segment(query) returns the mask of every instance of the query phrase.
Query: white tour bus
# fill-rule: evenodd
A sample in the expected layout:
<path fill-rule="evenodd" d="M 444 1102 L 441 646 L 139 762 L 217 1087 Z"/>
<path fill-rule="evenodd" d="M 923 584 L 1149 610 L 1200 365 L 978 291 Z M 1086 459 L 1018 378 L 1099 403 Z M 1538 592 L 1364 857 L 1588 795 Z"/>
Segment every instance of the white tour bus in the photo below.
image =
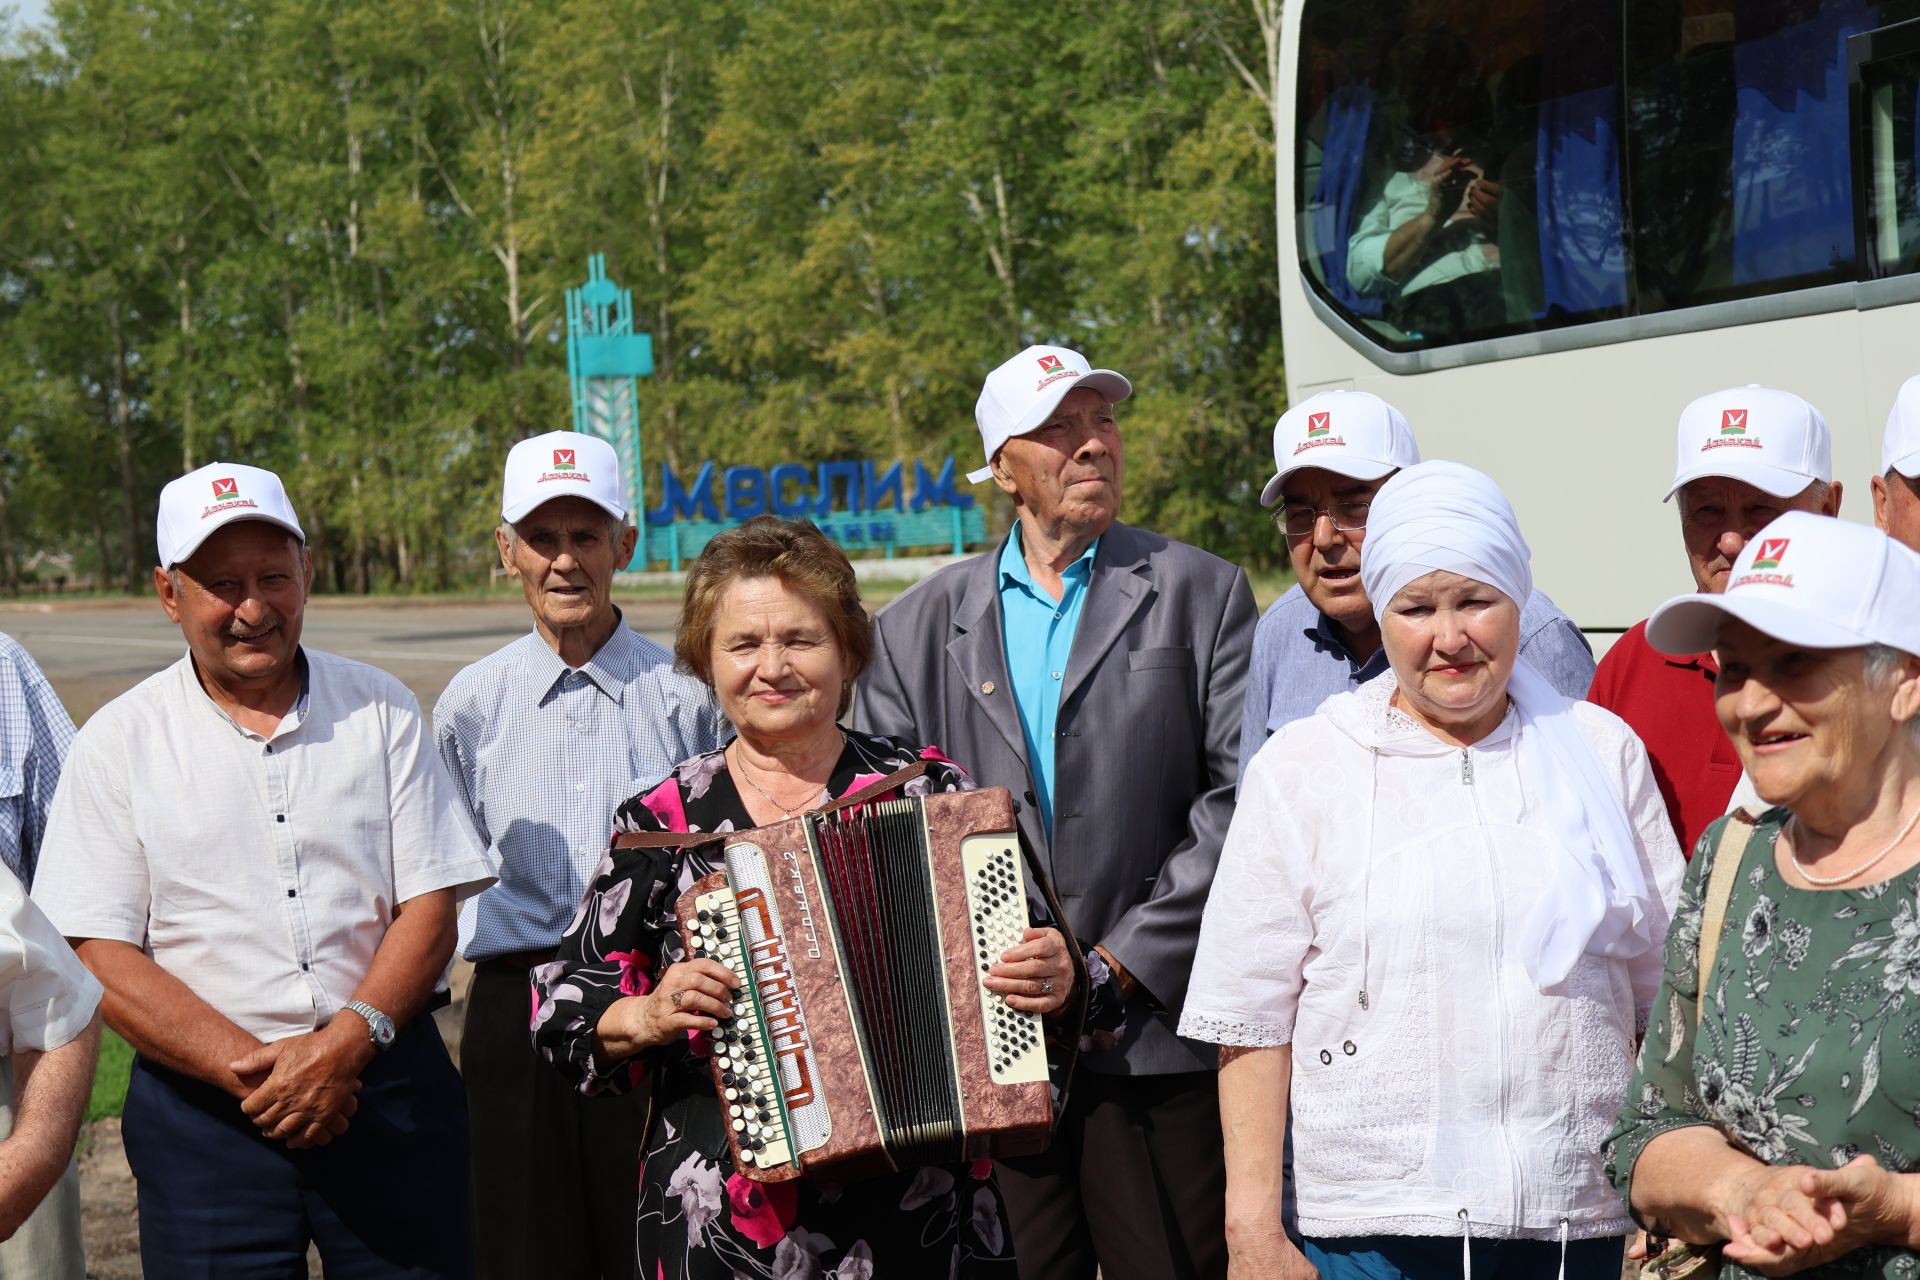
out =
<path fill-rule="evenodd" d="M 1342 386 L 1376 392 L 1405 410 L 1428 457 L 1448 457 L 1488 470 L 1512 496 L 1533 549 L 1536 580 L 1602 647 L 1668 595 L 1691 587 L 1673 508 L 1661 501 L 1674 469 L 1673 428 L 1686 401 L 1722 387 L 1764 382 L 1806 396 L 1830 421 L 1844 516 L 1867 521 L 1882 429 L 1897 386 L 1920 369 L 1920 131 L 1920 0 L 1514 0 L 1462 5 L 1405 0 L 1289 0 L 1282 35 L 1280 164 L 1281 297 L 1289 397 Z"/>

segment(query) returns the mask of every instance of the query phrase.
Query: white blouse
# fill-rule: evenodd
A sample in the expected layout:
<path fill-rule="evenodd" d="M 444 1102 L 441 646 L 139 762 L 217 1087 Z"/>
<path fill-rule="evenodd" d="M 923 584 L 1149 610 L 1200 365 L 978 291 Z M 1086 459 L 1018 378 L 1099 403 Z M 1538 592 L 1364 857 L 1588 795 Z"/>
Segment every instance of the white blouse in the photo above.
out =
<path fill-rule="evenodd" d="M 1659 942 L 1631 960 L 1585 954 L 1564 982 L 1542 992 L 1524 971 L 1515 944 L 1552 872 L 1536 804 L 1526 795 L 1514 753 L 1515 715 L 1470 749 L 1451 748 L 1388 703 L 1397 683 L 1389 672 L 1276 733 L 1250 762 L 1206 910 L 1180 1034 L 1212 1043 L 1256 1047 L 1292 1045 L 1291 1121 L 1300 1230 L 1310 1236 L 1473 1234 L 1516 1239 L 1622 1235 L 1632 1227 L 1602 1173 L 1599 1149 L 1619 1105 L 1663 970 Z M 1592 704 L 1575 703 L 1575 716 L 1624 801 L 1647 882 L 1657 890 L 1653 937 L 1663 939 L 1685 865 L 1642 744 L 1622 720 Z"/>

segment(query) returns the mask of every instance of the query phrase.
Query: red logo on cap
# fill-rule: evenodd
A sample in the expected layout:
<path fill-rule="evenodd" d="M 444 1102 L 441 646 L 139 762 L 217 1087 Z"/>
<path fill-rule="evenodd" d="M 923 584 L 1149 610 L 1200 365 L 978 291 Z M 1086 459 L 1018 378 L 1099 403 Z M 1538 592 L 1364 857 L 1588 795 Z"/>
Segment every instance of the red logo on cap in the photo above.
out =
<path fill-rule="evenodd" d="M 1725 409 L 1722 416 L 1721 435 L 1741 435 L 1746 432 L 1747 426 L 1748 411 L 1744 409 Z"/>
<path fill-rule="evenodd" d="M 1751 568 L 1758 570 L 1777 568 L 1788 548 L 1790 539 L 1782 538 L 1762 539 Z"/>
<path fill-rule="evenodd" d="M 557 449 L 553 450 L 553 465 L 555 469 L 571 470 L 576 468 L 576 451 L 572 449 Z"/>
<path fill-rule="evenodd" d="M 214 498 L 218 500 L 238 497 L 237 488 L 237 480 L 233 478 L 214 478 L 212 482 L 212 490 Z"/>
<path fill-rule="evenodd" d="M 1307 436 L 1312 437 L 1325 435 L 1330 432 L 1330 412 L 1309 414 Z"/>
<path fill-rule="evenodd" d="M 1058 356 L 1049 354 L 1038 357 L 1039 368 L 1045 373 L 1059 372 L 1063 367 L 1062 362 Z"/>

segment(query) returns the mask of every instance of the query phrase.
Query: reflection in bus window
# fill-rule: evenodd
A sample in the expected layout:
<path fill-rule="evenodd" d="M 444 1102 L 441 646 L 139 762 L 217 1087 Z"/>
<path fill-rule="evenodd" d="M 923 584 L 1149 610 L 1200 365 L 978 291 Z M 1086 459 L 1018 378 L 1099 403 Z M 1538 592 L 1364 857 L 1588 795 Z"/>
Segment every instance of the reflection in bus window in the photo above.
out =
<path fill-rule="evenodd" d="M 1382 297 L 1392 321 L 1405 332 L 1469 333 L 1495 328 L 1505 319 L 1498 278 L 1499 251 L 1495 236 L 1500 187 L 1488 174 L 1496 165 L 1490 104 L 1465 48 L 1449 33 L 1428 31 L 1404 36 L 1388 54 L 1394 156 L 1383 187 L 1349 239 L 1346 262 L 1348 283 L 1361 295 Z"/>
<path fill-rule="evenodd" d="M 1920 52 L 1912 52 L 1863 68 L 1862 90 L 1865 172 L 1867 277 L 1876 278 L 1920 272 Z"/>
<path fill-rule="evenodd" d="M 1638 310 L 1654 311 L 1855 278 L 1854 228 L 1849 146 L 1846 37 L 1878 26 L 1890 5 L 1860 0 L 1634 0 L 1626 64 Z"/>
<path fill-rule="evenodd" d="M 1297 168 L 1302 262 L 1316 291 L 1384 347 L 1407 351 L 1856 278 L 1846 38 L 1920 12 L 1920 0 L 1498 0 L 1478 6 L 1444 6 L 1429 0 L 1308 0 L 1302 24 Z M 1886 207 L 1895 231 L 1879 231 L 1876 246 L 1913 251 L 1913 149 L 1892 141 Z M 1912 139 L 1911 79 L 1891 91 L 1885 132 Z"/>
<path fill-rule="evenodd" d="M 1308 268 L 1325 293 L 1394 347 L 1438 345 L 1619 313 L 1627 298 L 1617 119 L 1620 18 L 1615 0 L 1548 0 L 1475 9 L 1322 2 L 1307 12 L 1307 60 L 1301 78 L 1303 237 Z"/>

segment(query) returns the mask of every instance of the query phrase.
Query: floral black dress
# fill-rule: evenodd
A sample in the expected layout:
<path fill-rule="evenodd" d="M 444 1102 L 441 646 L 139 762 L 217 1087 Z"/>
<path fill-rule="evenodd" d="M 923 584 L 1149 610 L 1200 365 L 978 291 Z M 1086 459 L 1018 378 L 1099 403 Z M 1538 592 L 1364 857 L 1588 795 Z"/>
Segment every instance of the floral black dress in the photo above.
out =
<path fill-rule="evenodd" d="M 614 1064 L 594 1054 L 594 1030 L 604 1009 L 623 996 L 645 994 L 665 967 L 684 959 L 673 906 L 685 889 L 719 867 L 720 847 L 699 849 L 613 849 L 599 867 L 555 961 L 533 970 L 533 1039 L 536 1050 L 587 1093 L 626 1090 L 653 1073 L 654 1117 L 641 1165 L 636 1241 L 640 1280 L 909 1280 L 1015 1276 L 1011 1235 L 991 1161 L 934 1166 L 838 1186 L 803 1178 L 770 1185 L 736 1174 L 706 1059 L 710 1049 L 705 1034 Z M 732 781 L 722 750 L 690 758 L 657 787 L 620 805 L 616 831 L 727 831 L 754 826 Z M 968 774 L 933 748 L 917 750 L 890 739 L 850 733 L 826 792 L 841 798 L 922 759 L 930 770 L 904 787 L 908 795 L 972 789 Z M 1120 1006 L 1108 969 L 1091 969 L 1096 1015 L 1112 1027 Z M 1052 923 L 1045 899 L 1030 895 L 1029 916 L 1037 926 Z M 1065 1055 L 1050 1049 L 1057 1099 Z"/>
<path fill-rule="evenodd" d="M 1625 1199 L 1636 1161 L 1652 1139 L 1675 1128 L 1711 1124 L 1745 1152 L 1768 1164 L 1836 1168 L 1865 1152 L 1896 1173 L 1920 1171 L 1920 867 L 1860 888 L 1812 890 L 1788 884 L 1778 870 L 1774 845 L 1788 812 L 1778 807 L 1764 814 L 1751 836 L 1729 901 L 1723 934 L 1702 994 L 1698 971 L 1704 897 L 1725 818 L 1712 825 L 1696 845 L 1669 931 L 1665 975 L 1622 1110 L 1605 1148 L 1607 1174 Z M 1867 1247 L 1798 1274 L 1807 1277 L 1920 1278 L 1920 1255 L 1897 1247 Z M 1755 1274 L 1736 1263 L 1724 1262 L 1722 1280 Z"/>

